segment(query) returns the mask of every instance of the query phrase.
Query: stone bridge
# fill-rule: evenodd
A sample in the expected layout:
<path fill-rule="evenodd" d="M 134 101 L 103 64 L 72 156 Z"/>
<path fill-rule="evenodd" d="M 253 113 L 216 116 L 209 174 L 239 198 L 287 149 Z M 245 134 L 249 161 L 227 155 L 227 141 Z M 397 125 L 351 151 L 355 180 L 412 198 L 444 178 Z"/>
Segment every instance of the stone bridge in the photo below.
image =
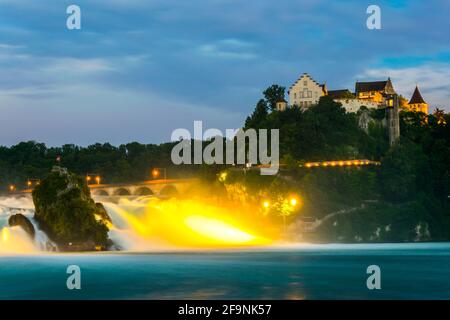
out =
<path fill-rule="evenodd" d="M 152 195 L 169 197 L 185 193 L 190 186 L 196 179 L 162 179 L 160 180 L 150 180 L 136 183 L 122 184 L 93 184 L 89 185 L 92 195 L 97 196 L 139 196 Z"/>

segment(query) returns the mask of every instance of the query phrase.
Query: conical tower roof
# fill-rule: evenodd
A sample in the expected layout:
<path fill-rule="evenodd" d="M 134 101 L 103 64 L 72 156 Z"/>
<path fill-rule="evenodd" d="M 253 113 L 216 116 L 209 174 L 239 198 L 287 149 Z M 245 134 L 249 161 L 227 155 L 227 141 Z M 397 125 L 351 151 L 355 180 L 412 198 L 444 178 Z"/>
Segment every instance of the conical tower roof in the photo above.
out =
<path fill-rule="evenodd" d="M 421 95 L 420 91 L 419 90 L 417 85 L 416 87 L 410 101 L 409 100 L 409 104 L 426 104 L 426 103 Z"/>

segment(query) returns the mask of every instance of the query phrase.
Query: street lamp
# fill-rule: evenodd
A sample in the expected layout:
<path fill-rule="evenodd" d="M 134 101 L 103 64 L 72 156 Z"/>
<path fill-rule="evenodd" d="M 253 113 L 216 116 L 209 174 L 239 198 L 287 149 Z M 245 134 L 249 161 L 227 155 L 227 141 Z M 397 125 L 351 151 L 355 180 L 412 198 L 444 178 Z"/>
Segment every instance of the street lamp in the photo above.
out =
<path fill-rule="evenodd" d="M 291 206 L 296 206 L 298 202 L 296 198 L 291 198 L 290 201 Z"/>
<path fill-rule="evenodd" d="M 14 185 L 10 185 L 9 187 L 9 191 L 12 192 L 14 192 L 16 190 L 16 186 Z"/>
<path fill-rule="evenodd" d="M 40 179 L 38 179 L 28 178 L 27 181 L 27 186 L 29 189 L 33 187 L 33 185 L 36 186 L 40 184 Z"/>
<path fill-rule="evenodd" d="M 99 185 L 101 181 L 101 178 L 99 174 L 93 173 L 87 173 L 86 176 L 86 180 L 89 185 L 93 179 L 94 181 L 95 179 L 96 184 Z"/>
<path fill-rule="evenodd" d="M 224 182 L 225 182 L 225 181 L 227 177 L 227 172 L 223 172 L 221 173 L 220 173 L 219 177 L 219 181 Z"/>
<path fill-rule="evenodd" d="M 161 169 L 163 172 L 164 179 L 165 181 L 167 177 L 166 174 L 166 168 L 153 168 L 151 174 L 152 172 L 152 175 L 153 179 L 157 179 L 161 174 Z"/>

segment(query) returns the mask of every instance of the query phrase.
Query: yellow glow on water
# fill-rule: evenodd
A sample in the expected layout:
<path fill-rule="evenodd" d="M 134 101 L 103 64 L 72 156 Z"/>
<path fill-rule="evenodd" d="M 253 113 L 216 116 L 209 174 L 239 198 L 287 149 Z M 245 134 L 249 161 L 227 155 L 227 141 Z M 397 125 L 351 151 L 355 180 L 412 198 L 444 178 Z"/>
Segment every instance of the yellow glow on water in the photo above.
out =
<path fill-rule="evenodd" d="M 174 199 L 162 201 L 157 199 L 153 199 L 138 206 L 128 206 L 126 201 L 116 205 L 108 205 L 113 210 L 113 238 L 117 235 L 119 244 L 123 239 L 124 246 L 132 250 L 143 250 L 157 248 L 218 248 L 240 246 L 268 245 L 271 241 L 267 237 L 256 233 L 255 224 L 254 219 L 246 218 L 234 208 L 225 208 L 200 200 L 188 199 Z"/>
<path fill-rule="evenodd" d="M 240 244 L 247 243 L 253 240 L 255 240 L 255 236 L 254 236 L 236 228 L 222 221 L 208 218 L 200 216 L 191 216 L 184 219 L 187 226 L 197 233 L 210 239 L 218 241 L 225 243 L 234 244 Z"/>
<path fill-rule="evenodd" d="M 9 237 L 9 232 L 7 228 L 3 228 L 2 231 L 2 238 L 3 242 L 7 242 Z"/>
<path fill-rule="evenodd" d="M 29 253 L 36 252 L 36 248 L 32 239 L 19 227 L 4 227 L 1 231 L 0 249 L 0 253 L 14 254 L 21 253 Z"/>

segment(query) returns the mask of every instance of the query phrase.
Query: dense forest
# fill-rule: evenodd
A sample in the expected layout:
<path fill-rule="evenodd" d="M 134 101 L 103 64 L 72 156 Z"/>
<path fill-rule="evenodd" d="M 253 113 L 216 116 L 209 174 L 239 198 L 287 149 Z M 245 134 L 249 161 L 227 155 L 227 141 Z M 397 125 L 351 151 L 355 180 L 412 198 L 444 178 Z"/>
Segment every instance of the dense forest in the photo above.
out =
<path fill-rule="evenodd" d="M 96 144 L 85 147 L 68 144 L 61 147 L 46 147 L 45 144 L 32 141 L 20 143 L 9 148 L 0 146 L 0 188 L 5 191 L 11 183 L 20 188 L 25 187 L 29 179 L 42 179 L 57 162 L 56 158 L 60 159 L 59 164 L 80 175 L 91 174 L 100 175 L 103 183 L 142 181 L 151 178 L 151 169 L 157 167 L 166 168 L 167 176 L 174 178 L 189 175 L 197 169 L 193 166 L 173 166 L 170 160 L 170 154 L 174 143 L 166 143 L 158 145 L 150 144 L 130 143 L 117 147 L 107 143 L 103 144 Z"/>

